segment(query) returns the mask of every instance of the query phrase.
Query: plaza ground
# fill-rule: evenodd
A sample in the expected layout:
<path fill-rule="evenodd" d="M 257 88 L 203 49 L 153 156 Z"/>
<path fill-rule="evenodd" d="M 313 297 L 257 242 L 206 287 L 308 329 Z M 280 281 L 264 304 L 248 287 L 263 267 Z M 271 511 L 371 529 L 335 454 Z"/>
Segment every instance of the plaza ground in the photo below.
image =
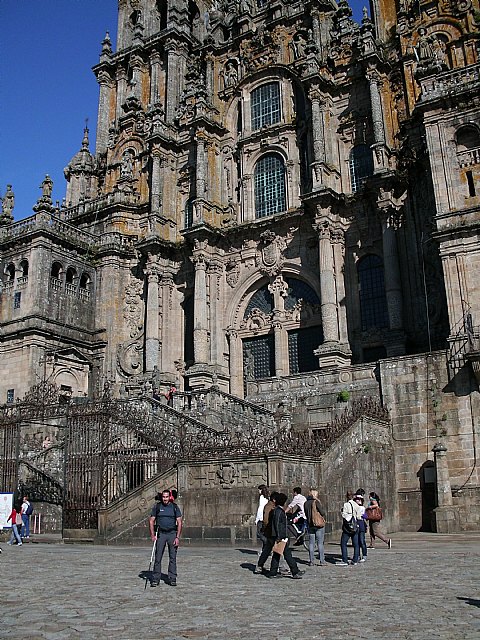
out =
<path fill-rule="evenodd" d="M 406 640 L 457 639 L 473 640 L 480 638 L 480 534 L 439 535 L 415 533 L 393 534 L 393 549 L 382 546 L 369 552 L 368 561 L 355 567 L 334 566 L 339 560 L 339 544 L 326 544 L 327 567 L 307 567 L 308 554 L 302 549 L 294 551 L 300 565 L 306 572 L 303 579 L 296 581 L 286 576 L 275 581 L 253 573 L 257 553 L 250 547 L 181 547 L 178 558 L 178 586 L 174 588 L 162 583 L 158 588 L 144 587 L 144 576 L 150 561 L 150 546 L 132 547 L 67 545 L 39 539 L 21 547 L 2 545 L 3 552 L 0 556 L 0 638 L 61 639 L 118 639 L 156 638 L 166 640 L 193 638 L 276 640 L 366 638 Z"/>

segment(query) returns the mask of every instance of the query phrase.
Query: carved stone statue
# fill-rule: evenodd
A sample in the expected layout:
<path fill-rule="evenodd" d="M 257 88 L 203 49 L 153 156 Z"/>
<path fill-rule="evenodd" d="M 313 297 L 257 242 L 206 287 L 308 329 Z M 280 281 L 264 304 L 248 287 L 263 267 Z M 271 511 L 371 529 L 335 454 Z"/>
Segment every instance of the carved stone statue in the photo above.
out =
<path fill-rule="evenodd" d="M 224 72 L 224 85 L 225 89 L 235 86 L 238 82 L 238 73 L 234 63 L 231 61 L 227 61 Z"/>
<path fill-rule="evenodd" d="M 42 197 L 44 198 L 51 199 L 51 197 L 53 189 L 53 182 L 47 173 L 44 180 L 40 186 L 42 190 Z"/>
<path fill-rule="evenodd" d="M 132 151 L 128 150 L 123 154 L 121 163 L 120 174 L 120 178 L 133 178 L 133 156 Z"/>
<path fill-rule="evenodd" d="M 2 199 L 2 203 L 3 215 L 6 217 L 13 217 L 12 212 L 14 208 L 15 201 L 15 197 L 12 189 L 12 185 L 8 184 L 6 192 Z"/>
<path fill-rule="evenodd" d="M 426 28 L 420 28 L 418 32 L 419 36 L 416 48 L 417 56 L 419 61 L 428 61 L 434 59 L 435 55 L 430 39 L 427 35 Z"/>

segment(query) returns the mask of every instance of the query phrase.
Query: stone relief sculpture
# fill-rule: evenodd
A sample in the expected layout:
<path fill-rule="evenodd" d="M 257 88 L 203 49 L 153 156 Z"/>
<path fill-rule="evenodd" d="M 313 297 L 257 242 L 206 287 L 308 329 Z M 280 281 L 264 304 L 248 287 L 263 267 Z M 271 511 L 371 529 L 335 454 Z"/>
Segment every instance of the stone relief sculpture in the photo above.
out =
<path fill-rule="evenodd" d="M 238 72 L 234 62 L 230 60 L 226 63 L 225 68 L 223 73 L 224 89 L 227 89 L 236 86 L 238 82 Z"/>
<path fill-rule="evenodd" d="M 130 149 L 123 153 L 121 162 L 120 173 L 120 177 L 124 179 L 129 179 L 133 178 L 133 160 L 134 154 Z"/>

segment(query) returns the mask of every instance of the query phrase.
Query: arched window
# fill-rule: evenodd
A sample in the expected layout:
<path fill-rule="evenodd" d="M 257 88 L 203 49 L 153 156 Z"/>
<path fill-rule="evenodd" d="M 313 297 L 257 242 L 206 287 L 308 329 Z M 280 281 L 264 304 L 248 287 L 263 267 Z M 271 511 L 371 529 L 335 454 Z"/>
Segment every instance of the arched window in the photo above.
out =
<path fill-rule="evenodd" d="M 65 280 L 67 284 L 74 284 L 74 283 L 76 276 L 76 271 L 73 267 L 69 267 L 67 270 L 66 275 L 66 280 Z"/>
<path fill-rule="evenodd" d="M 50 274 L 52 278 L 59 279 L 60 279 L 63 269 L 62 265 L 58 262 L 54 262 L 52 265 Z"/>
<path fill-rule="evenodd" d="M 372 151 L 368 145 L 362 144 L 354 147 L 350 153 L 349 162 L 352 192 L 358 191 L 364 183 L 367 177 L 372 176 L 374 168 Z"/>
<path fill-rule="evenodd" d="M 81 276 L 80 278 L 79 287 L 82 289 L 89 289 L 91 280 L 89 275 L 88 274 L 84 272 Z"/>
<path fill-rule="evenodd" d="M 306 283 L 300 280 L 293 278 L 285 278 L 288 285 L 287 295 L 285 298 L 285 310 L 292 310 L 299 301 L 300 299 L 313 305 L 320 305 L 320 299 L 314 290 Z"/>
<path fill-rule="evenodd" d="M 187 229 L 192 227 L 193 225 L 193 201 L 192 199 L 188 199 L 185 206 L 184 223 L 184 228 Z"/>
<path fill-rule="evenodd" d="M 262 85 L 253 90 L 251 94 L 251 127 L 253 131 L 269 125 L 279 122 L 281 118 L 280 97 L 280 90 L 278 82 L 274 82 Z"/>
<path fill-rule="evenodd" d="M 264 285 L 253 294 L 247 306 L 244 314 L 244 318 L 247 318 L 252 312 L 256 308 L 262 312 L 268 315 L 273 311 L 273 297 L 269 290 L 267 285 Z"/>
<path fill-rule="evenodd" d="M 384 281 L 384 272 L 383 261 L 379 256 L 373 255 L 367 255 L 358 262 L 357 268 L 359 285 L 361 321 L 363 331 L 373 328 L 387 328 L 389 325 L 388 312 Z"/>
<path fill-rule="evenodd" d="M 257 162 L 254 172 L 255 208 L 255 214 L 256 218 L 260 218 L 282 212 L 286 210 L 285 175 L 285 169 L 283 161 L 277 154 L 270 154 L 263 157 Z"/>
<path fill-rule="evenodd" d="M 15 266 L 12 262 L 6 266 L 5 271 L 5 272 L 7 276 L 7 281 L 14 281 L 15 277 Z"/>
<path fill-rule="evenodd" d="M 480 147 L 480 134 L 477 128 L 471 125 L 467 125 L 461 127 L 456 133 L 456 137 L 457 151 L 463 151 L 472 149 Z"/>
<path fill-rule="evenodd" d="M 22 272 L 22 276 L 25 277 L 27 277 L 29 272 L 29 265 L 28 260 L 25 259 L 21 261 L 20 266 Z"/>

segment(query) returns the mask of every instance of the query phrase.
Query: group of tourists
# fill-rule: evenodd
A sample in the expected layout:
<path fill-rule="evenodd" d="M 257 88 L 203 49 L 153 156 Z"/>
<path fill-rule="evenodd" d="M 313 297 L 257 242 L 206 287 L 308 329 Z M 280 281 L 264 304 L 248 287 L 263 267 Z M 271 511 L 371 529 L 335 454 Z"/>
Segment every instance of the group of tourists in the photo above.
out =
<path fill-rule="evenodd" d="M 380 498 L 374 491 L 370 492 L 367 505 L 365 507 L 365 489 L 359 488 L 355 493 L 347 492 L 346 499 L 342 509 L 342 525 L 341 546 L 342 560 L 338 565 L 343 566 L 349 566 L 347 545 L 350 540 L 353 547 L 353 557 L 351 564 L 356 565 L 367 560 L 367 554 L 366 533 L 368 528 L 370 535 L 370 549 L 375 548 L 375 543 L 377 538 L 383 542 L 391 549 L 392 541 L 384 535 L 380 523 L 383 518 L 383 514 L 380 504 Z"/>
<path fill-rule="evenodd" d="M 326 512 L 318 498 L 318 490 L 311 488 L 307 496 L 303 496 L 301 487 L 294 487 L 292 501 L 285 507 L 288 498 L 284 493 L 274 492 L 270 494 L 266 485 L 260 485 L 258 489 L 259 493 L 259 500 L 256 519 L 257 538 L 262 542 L 262 549 L 254 573 L 265 573 L 270 578 L 281 577 L 280 561 L 283 556 L 293 579 L 300 579 L 304 572 L 300 571 L 290 549 L 290 537 L 308 536 L 309 566 L 315 566 L 315 545 L 317 549 L 317 566 L 325 566 L 324 540 L 325 536 Z M 380 523 L 383 517 L 379 496 L 372 491 L 365 506 L 365 491 L 360 488 L 354 493 L 348 492 L 341 512 L 342 518 L 342 533 L 340 542 L 342 559 L 338 566 L 349 566 L 347 545 L 351 541 L 353 548 L 353 557 L 351 564 L 356 565 L 367 560 L 366 534 L 368 529 L 370 533 L 370 548 L 374 548 L 377 538 L 391 548 L 393 542 L 383 534 Z M 267 572 L 264 565 L 272 553 L 270 568 Z"/>

